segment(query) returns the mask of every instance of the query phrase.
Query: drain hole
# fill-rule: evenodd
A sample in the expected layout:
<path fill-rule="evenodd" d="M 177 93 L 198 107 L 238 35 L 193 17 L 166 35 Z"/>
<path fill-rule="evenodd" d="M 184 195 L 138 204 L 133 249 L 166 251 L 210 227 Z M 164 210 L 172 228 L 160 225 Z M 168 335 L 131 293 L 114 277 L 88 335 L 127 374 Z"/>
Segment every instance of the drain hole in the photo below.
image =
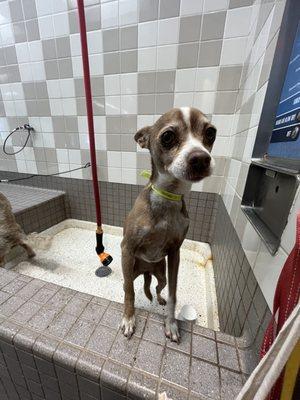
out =
<path fill-rule="evenodd" d="M 275 191 L 277 194 L 279 190 L 279 186 L 276 186 Z"/>

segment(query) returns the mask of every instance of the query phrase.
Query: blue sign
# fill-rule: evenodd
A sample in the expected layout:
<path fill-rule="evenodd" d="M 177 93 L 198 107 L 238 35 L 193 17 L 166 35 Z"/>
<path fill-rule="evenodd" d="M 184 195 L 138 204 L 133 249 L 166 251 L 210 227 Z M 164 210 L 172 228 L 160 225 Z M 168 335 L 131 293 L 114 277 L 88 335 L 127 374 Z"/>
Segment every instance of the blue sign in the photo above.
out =
<path fill-rule="evenodd" d="M 300 23 L 299 23 L 286 75 L 276 115 L 276 118 L 269 146 L 268 152 L 268 156 L 275 157 L 293 159 L 300 159 Z"/>

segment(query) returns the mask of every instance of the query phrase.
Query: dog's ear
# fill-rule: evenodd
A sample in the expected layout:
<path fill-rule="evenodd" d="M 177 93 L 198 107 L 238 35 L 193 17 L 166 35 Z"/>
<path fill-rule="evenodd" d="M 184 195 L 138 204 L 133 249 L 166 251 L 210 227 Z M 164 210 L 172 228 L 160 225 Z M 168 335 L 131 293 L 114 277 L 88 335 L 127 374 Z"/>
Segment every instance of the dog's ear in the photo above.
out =
<path fill-rule="evenodd" d="M 135 141 L 139 144 L 141 148 L 148 148 L 149 150 L 149 145 L 150 133 L 151 127 L 149 126 L 145 126 L 147 127 L 142 128 L 138 131 L 137 132 L 134 137 Z"/>

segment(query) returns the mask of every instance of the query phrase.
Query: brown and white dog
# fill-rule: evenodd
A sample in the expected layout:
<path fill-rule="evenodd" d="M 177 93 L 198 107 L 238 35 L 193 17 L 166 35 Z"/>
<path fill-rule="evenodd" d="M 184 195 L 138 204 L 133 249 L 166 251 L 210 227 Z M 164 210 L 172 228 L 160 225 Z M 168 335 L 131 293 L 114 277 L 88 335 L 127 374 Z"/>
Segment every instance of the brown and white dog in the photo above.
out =
<path fill-rule="evenodd" d="M 210 175 L 214 165 L 214 161 L 210 154 L 216 135 L 216 129 L 201 111 L 194 108 L 185 107 L 172 109 L 160 117 L 153 126 L 148 126 L 139 130 L 135 135 L 135 139 L 141 147 L 149 149 L 152 163 L 152 172 L 149 185 L 145 187 L 138 197 L 125 222 L 124 231 L 124 237 L 121 245 L 122 251 L 122 265 L 124 281 L 125 303 L 124 313 L 121 325 L 124 335 L 130 338 L 134 332 L 135 326 L 134 303 L 134 280 L 139 274 L 144 274 L 145 280 L 145 292 L 148 298 L 153 299 L 150 290 L 151 274 L 158 278 L 158 285 L 156 289 L 159 303 L 164 304 L 160 292 L 166 284 L 165 272 L 166 266 L 165 259 L 166 255 L 168 259 L 168 313 L 165 323 L 165 334 L 173 341 L 179 341 L 180 337 L 175 315 L 177 279 L 180 255 L 180 248 L 188 230 L 189 220 L 184 200 L 184 196 L 190 191 L 193 182 L 197 182 Z M 179 201 L 169 200 L 158 194 L 155 188 L 183 196 Z"/>
<path fill-rule="evenodd" d="M 16 221 L 10 203 L 6 197 L 0 192 L 0 267 L 4 265 L 6 257 L 12 248 L 18 245 L 24 248 L 30 258 L 35 256 L 35 252 L 33 250 L 30 245 L 25 242 L 27 238 L 25 234 L 19 225 Z"/>

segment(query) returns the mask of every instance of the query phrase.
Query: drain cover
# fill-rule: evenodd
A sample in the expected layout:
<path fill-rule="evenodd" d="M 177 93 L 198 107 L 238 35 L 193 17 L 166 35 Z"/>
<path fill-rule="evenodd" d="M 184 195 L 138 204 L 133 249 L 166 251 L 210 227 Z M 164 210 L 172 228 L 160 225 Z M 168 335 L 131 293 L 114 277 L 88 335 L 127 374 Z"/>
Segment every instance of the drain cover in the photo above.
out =
<path fill-rule="evenodd" d="M 95 275 L 98 277 L 105 277 L 111 274 L 112 270 L 110 267 L 106 266 L 102 266 L 100 267 L 95 271 Z"/>

